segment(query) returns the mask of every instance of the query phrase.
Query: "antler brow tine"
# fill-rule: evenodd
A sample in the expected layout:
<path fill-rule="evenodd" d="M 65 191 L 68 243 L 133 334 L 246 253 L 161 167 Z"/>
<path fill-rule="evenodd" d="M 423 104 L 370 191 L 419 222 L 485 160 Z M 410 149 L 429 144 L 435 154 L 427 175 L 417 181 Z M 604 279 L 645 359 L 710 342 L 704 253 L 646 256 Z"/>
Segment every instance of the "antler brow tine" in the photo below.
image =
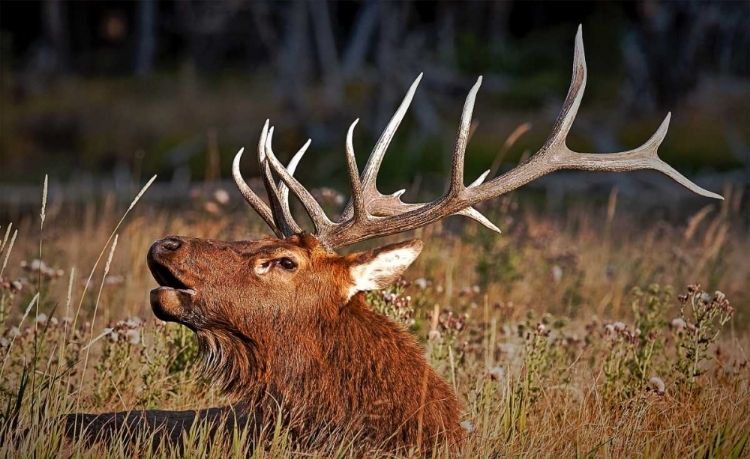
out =
<path fill-rule="evenodd" d="M 333 225 L 326 215 L 324 211 L 312 195 L 300 182 L 295 179 L 279 161 L 275 156 L 271 148 L 272 134 L 269 134 L 266 144 L 265 152 L 272 168 L 280 178 L 298 198 L 313 222 L 316 234 L 322 237 Z"/>
<path fill-rule="evenodd" d="M 268 132 L 263 145 L 259 145 L 259 155 L 258 153 L 259 166 L 267 193 L 276 226 L 284 237 L 288 237 L 302 230 L 296 223 L 288 212 L 288 208 L 283 205 L 280 193 L 274 181 L 269 164 L 269 160 L 272 156 L 269 145 L 273 135 L 274 128 L 272 126 Z"/>
<path fill-rule="evenodd" d="M 261 198 L 251 189 L 242 176 L 240 169 L 240 161 L 245 148 L 241 148 L 233 160 L 232 173 L 233 177 L 238 188 L 243 197 L 250 205 L 268 225 L 278 237 L 282 236 L 274 221 L 271 210 Z M 261 142 L 265 142 L 265 138 L 268 128 L 268 122 L 267 120 L 261 134 Z"/>

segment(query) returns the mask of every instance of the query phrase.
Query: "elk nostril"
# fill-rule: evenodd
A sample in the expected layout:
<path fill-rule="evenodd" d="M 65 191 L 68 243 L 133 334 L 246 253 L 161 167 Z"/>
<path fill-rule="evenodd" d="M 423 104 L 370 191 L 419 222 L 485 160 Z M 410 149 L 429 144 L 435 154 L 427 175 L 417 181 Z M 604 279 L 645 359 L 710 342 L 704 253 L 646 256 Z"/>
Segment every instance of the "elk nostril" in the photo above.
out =
<path fill-rule="evenodd" d="M 169 250 L 174 251 L 180 248 L 182 244 L 182 243 L 179 239 L 173 238 L 166 238 L 161 242 L 161 246 L 165 249 Z"/>

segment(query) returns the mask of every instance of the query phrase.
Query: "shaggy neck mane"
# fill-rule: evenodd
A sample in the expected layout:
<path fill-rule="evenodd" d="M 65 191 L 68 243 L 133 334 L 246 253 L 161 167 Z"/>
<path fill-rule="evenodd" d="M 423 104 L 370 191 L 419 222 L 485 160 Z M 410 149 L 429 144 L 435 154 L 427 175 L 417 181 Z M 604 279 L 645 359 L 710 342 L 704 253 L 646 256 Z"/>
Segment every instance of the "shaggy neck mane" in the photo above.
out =
<path fill-rule="evenodd" d="M 234 327 L 228 326 L 215 329 L 197 331 L 202 362 L 200 369 L 201 376 L 219 385 L 224 394 L 235 400 L 246 400 L 248 387 L 254 385 L 260 380 L 266 369 L 265 359 L 261 357 L 260 348 L 257 342 L 244 334 Z"/>
<path fill-rule="evenodd" d="M 456 442 L 459 438 L 454 431 L 458 424 L 458 404 L 452 389 L 426 362 L 423 349 L 410 334 L 395 322 L 371 310 L 360 292 L 330 318 L 317 315 L 301 320 L 298 310 L 293 320 L 277 316 L 272 323 L 245 323 L 242 327 L 252 333 L 245 333 L 233 326 L 213 327 L 198 332 L 204 359 L 204 375 L 222 386 L 223 392 L 236 402 L 256 407 L 266 423 L 273 421 L 281 406 L 284 413 L 284 423 L 294 431 L 308 434 L 317 440 L 344 433 L 359 435 L 384 443 L 407 445 L 419 438 L 428 443 L 445 431 Z M 404 368 L 418 377 L 403 378 Z"/>

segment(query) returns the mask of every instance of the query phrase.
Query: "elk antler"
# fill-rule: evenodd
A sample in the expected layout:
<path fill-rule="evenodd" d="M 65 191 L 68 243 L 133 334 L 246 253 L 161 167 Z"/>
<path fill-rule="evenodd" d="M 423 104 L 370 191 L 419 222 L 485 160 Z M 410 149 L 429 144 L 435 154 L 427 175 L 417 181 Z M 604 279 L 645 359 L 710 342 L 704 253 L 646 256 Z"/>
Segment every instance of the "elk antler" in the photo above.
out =
<path fill-rule="evenodd" d="M 271 209 L 246 185 L 239 172 L 239 162 L 243 149 L 235 157 L 233 175 L 243 195 L 279 237 L 287 237 L 300 230 L 289 212 L 287 187 L 296 195 L 310 216 L 315 227 L 315 234 L 322 244 L 331 250 L 367 239 L 399 233 L 424 226 L 451 215 L 464 215 L 475 220 L 494 231 L 500 230 L 473 207 L 480 202 L 502 195 L 553 171 L 564 169 L 574 169 L 596 171 L 627 171 L 649 169 L 660 171 L 693 192 L 703 196 L 719 199 L 723 198 L 694 184 L 658 157 L 657 150 L 666 135 L 671 114 L 668 114 L 655 134 L 643 145 L 630 151 L 606 154 L 577 153 L 567 148 L 566 139 L 575 118 L 582 99 L 587 77 L 581 27 L 579 26 L 575 42 L 573 74 L 569 91 L 550 135 L 539 151 L 519 166 L 485 183 L 488 170 L 467 187 L 464 183 L 464 159 L 476 95 L 482 81 L 481 76 L 466 98 L 453 153 L 450 184 L 445 195 L 429 203 L 403 203 L 400 198 L 404 190 L 388 195 L 381 194 L 376 187 L 377 174 L 384 155 L 413 97 L 422 75 L 412 84 L 403 101 L 377 142 L 361 175 L 357 168 L 352 139 L 357 120 L 349 128 L 346 141 L 346 154 L 352 197 L 337 222 L 332 222 L 312 196 L 292 175 L 301 156 L 309 145 L 309 140 L 286 168 L 278 161 L 271 150 L 273 127 L 269 132 L 267 120 L 261 135 L 258 154 Z M 273 181 L 269 167 L 282 179 L 278 187 Z"/>

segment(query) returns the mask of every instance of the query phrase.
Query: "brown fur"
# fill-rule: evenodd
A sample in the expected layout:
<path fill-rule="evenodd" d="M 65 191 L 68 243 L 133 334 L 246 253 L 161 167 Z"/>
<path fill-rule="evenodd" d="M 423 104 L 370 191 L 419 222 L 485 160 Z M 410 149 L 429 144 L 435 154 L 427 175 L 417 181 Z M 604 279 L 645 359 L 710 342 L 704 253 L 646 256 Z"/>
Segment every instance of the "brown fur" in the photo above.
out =
<path fill-rule="evenodd" d="M 326 252 L 314 236 L 302 234 L 282 240 L 268 238 L 255 241 L 226 242 L 187 238 L 166 238 L 153 244 L 148 257 L 150 269 L 163 288 L 152 290 L 151 304 L 158 318 L 181 323 L 196 331 L 203 353 L 205 374 L 214 380 L 239 404 L 251 407 L 264 423 L 274 423 L 279 412 L 285 413 L 283 421 L 298 441 L 304 444 L 338 442 L 344 437 L 356 435 L 356 444 L 395 450 L 415 447 L 427 452 L 436 444 L 458 445 L 461 441 L 458 401 L 450 386 L 425 362 L 424 351 L 410 334 L 392 320 L 370 310 L 361 292 L 347 300 L 353 282 L 350 267 L 370 261 L 382 251 L 409 244 L 405 243 L 344 257 Z M 284 269 L 275 263 L 287 256 L 298 266 L 293 270 Z M 272 266 L 259 276 L 258 266 Z M 188 287 L 196 291 L 175 290 L 167 287 Z"/>

